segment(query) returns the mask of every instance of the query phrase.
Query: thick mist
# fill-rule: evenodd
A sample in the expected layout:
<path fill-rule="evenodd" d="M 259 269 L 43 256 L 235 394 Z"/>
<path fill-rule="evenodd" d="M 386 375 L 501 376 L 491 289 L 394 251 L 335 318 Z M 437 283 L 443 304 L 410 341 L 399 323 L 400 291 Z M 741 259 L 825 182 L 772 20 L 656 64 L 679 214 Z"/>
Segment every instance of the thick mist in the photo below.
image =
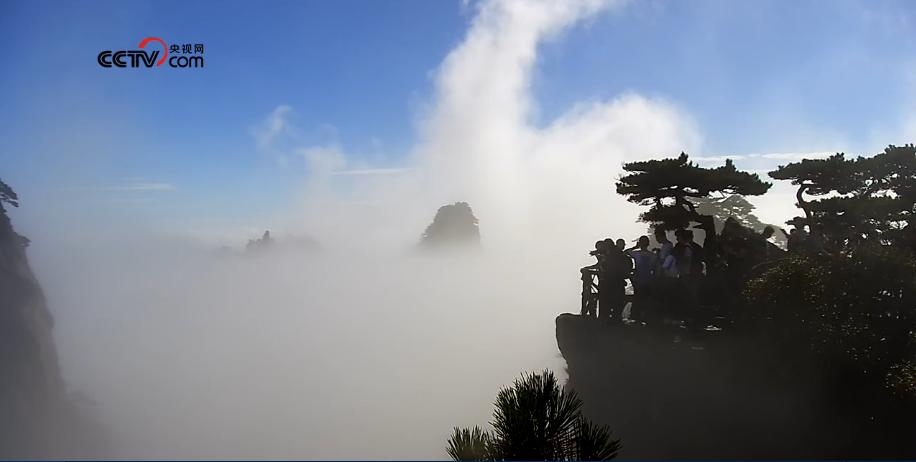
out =
<path fill-rule="evenodd" d="M 249 223 L 249 228 L 313 236 L 322 246 L 320 253 L 278 249 L 257 255 L 221 254 L 213 250 L 226 243 L 237 247 L 257 234 L 238 234 L 234 241 L 212 239 L 188 229 L 66 237 L 66 229 L 43 229 L 33 235 L 32 257 L 57 320 L 55 332 L 68 387 L 87 395 L 100 422 L 109 430 L 113 458 L 445 458 L 445 441 L 452 427 L 488 422 L 496 392 L 523 372 L 547 368 L 564 375 L 554 335 L 554 316 L 579 309 L 579 267 L 591 263 L 586 253 L 596 239 L 609 236 L 635 239 L 646 227 L 636 222 L 637 208 L 613 195 L 613 183 L 623 161 L 690 150 L 701 143 L 688 117 L 667 102 L 628 93 L 610 101 L 583 102 L 543 126 L 534 126 L 531 84 L 539 44 L 612 4 L 600 2 L 481 2 L 466 36 L 434 73 L 434 93 L 417 122 L 417 141 L 398 168 L 357 163 L 337 146 L 295 146 L 289 135 L 295 109 L 279 104 L 256 133 L 258 149 L 305 165 L 307 172 L 292 209 L 266 223 Z M 457 201 L 468 201 L 480 220 L 481 252 L 421 254 L 413 246 L 439 206 Z M 106 228 L 113 223 L 72 223 L 73 229 Z"/>
<path fill-rule="evenodd" d="M 452 426 L 488 421 L 495 392 L 523 371 L 548 367 L 562 373 L 551 322 L 559 310 L 575 308 L 577 284 L 575 273 L 560 265 L 508 255 L 407 255 L 358 253 L 271 253 L 223 256 L 157 248 L 131 248 L 74 256 L 47 273 L 47 280 L 67 282 L 49 284 L 48 297 L 58 306 L 68 307 L 57 315 L 57 340 L 68 385 L 92 398 L 97 418 L 111 430 L 113 456 L 135 458 L 444 458 L 444 442 Z"/>

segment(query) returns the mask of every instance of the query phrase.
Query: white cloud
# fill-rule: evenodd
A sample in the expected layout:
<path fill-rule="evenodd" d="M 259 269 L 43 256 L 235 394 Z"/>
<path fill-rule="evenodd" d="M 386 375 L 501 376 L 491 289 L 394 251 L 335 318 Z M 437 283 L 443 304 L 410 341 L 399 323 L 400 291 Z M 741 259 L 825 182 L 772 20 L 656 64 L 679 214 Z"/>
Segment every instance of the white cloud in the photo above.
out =
<path fill-rule="evenodd" d="M 478 11 L 463 41 L 449 53 L 433 74 L 434 92 L 417 123 L 417 141 L 398 165 L 382 162 L 369 163 L 335 145 L 307 148 L 309 178 L 304 190 L 303 226 L 323 239 L 407 245 L 440 205 L 461 200 L 470 202 L 481 221 L 484 242 L 493 247 L 527 246 L 533 241 L 545 246 L 580 246 L 601 236 L 626 236 L 645 231 L 645 225 L 636 222 L 640 209 L 614 193 L 614 183 L 625 161 L 703 152 L 703 136 L 690 115 L 668 100 L 628 92 L 608 100 L 581 101 L 540 127 L 533 123 L 537 102 L 532 95 L 531 82 L 540 43 L 559 37 L 564 30 L 621 2 L 592 0 L 553 3 L 511 0 L 484 2 L 473 7 Z M 721 165 L 727 159 L 769 181 L 766 173 L 783 163 L 832 155 L 837 150 L 811 149 L 785 152 L 727 153 L 690 157 L 702 165 Z M 793 216 L 793 198 L 775 192 L 755 200 L 760 213 L 779 223 Z"/>
<path fill-rule="evenodd" d="M 174 185 L 170 183 L 162 182 L 136 181 L 117 186 L 106 188 L 107 190 L 116 191 L 171 191 L 175 189 Z"/>
<path fill-rule="evenodd" d="M 902 134 L 903 141 L 908 143 L 912 143 L 916 142 L 916 115 L 913 115 L 906 120 L 903 125 Z"/>
<path fill-rule="evenodd" d="M 836 151 L 826 152 L 822 151 L 820 152 L 800 152 L 778 153 L 769 153 L 753 155 L 749 155 L 749 157 L 755 157 L 755 156 L 767 159 L 798 161 L 804 159 L 820 159 L 828 157 L 836 153 Z"/>
<path fill-rule="evenodd" d="M 305 159 L 308 171 L 313 176 L 326 175 L 344 168 L 346 164 L 346 159 L 341 147 L 334 145 L 303 148 L 296 151 L 298 155 Z"/>
<path fill-rule="evenodd" d="M 260 148 L 267 148 L 279 137 L 290 132 L 290 123 L 289 118 L 292 112 L 292 108 L 287 105 L 279 105 L 263 120 L 251 129 L 251 133 L 255 137 L 257 144 Z"/>
<path fill-rule="evenodd" d="M 391 175 L 405 173 L 412 170 L 408 168 L 365 168 L 361 169 L 354 169 L 331 172 L 331 175 L 357 176 L 376 175 Z"/>
<path fill-rule="evenodd" d="M 711 156 L 690 156 L 690 160 L 696 162 L 700 164 L 706 164 L 723 163 L 727 160 L 735 160 L 744 159 L 749 156 L 743 155 L 713 155 Z"/>
<path fill-rule="evenodd" d="M 763 159 L 795 161 L 806 159 L 822 159 L 834 154 L 837 151 L 810 151 L 806 152 L 797 152 L 765 153 L 736 154 L 724 155 L 691 156 L 690 160 L 700 163 L 720 163 L 724 162 L 728 159 L 734 160 Z"/>
<path fill-rule="evenodd" d="M 121 179 L 119 183 L 111 186 L 78 187 L 68 188 L 60 188 L 61 191 L 83 191 L 122 192 L 166 192 L 176 190 L 174 184 L 167 182 L 146 180 L 142 178 L 133 177 Z"/>
<path fill-rule="evenodd" d="M 702 141 L 690 117 L 670 102 L 631 93 L 609 100 L 580 102 L 542 128 L 532 124 L 536 104 L 530 88 L 539 45 L 580 21 L 621 2 L 591 0 L 562 2 L 512 1 L 488 1 L 476 6 L 478 11 L 463 42 L 449 53 L 434 75 L 435 95 L 418 123 L 418 141 L 410 151 L 405 164 L 396 166 L 356 165 L 350 160 L 336 172 L 338 176 L 362 177 L 343 193 L 325 178 L 310 176 L 305 195 L 305 226 L 321 235 L 353 241 L 356 236 L 345 236 L 340 229 L 358 231 L 360 241 L 371 240 L 370 233 L 405 244 L 413 241 L 439 205 L 460 200 L 469 201 L 480 219 L 485 242 L 493 247 L 521 246 L 536 241 L 548 245 L 581 247 L 597 237 L 642 232 L 645 226 L 636 223 L 637 209 L 614 193 L 614 182 L 623 161 L 670 155 L 698 149 Z M 344 204 L 369 199 L 377 207 L 348 214 Z M 354 173 L 391 172 L 399 175 L 358 175 Z M 328 176 L 336 171 L 324 170 Z"/>

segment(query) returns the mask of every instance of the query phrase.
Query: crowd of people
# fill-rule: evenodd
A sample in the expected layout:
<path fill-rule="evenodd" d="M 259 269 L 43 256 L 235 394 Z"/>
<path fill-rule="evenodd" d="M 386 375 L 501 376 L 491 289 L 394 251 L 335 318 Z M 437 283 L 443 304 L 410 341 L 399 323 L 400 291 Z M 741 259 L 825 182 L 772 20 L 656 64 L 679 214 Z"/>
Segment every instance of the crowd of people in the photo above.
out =
<path fill-rule="evenodd" d="M 693 229 L 680 229 L 673 231 L 674 243 L 670 240 L 667 232 L 659 227 L 654 231 L 654 245 L 648 236 L 640 236 L 629 249 L 624 239 L 605 239 L 595 243 L 595 249 L 589 253 L 597 259 L 596 263 L 581 269 L 582 288 L 581 315 L 608 320 L 613 323 L 622 322 L 622 312 L 630 302 L 629 320 L 644 320 L 658 306 L 681 308 L 683 312 L 694 312 L 700 305 L 701 292 L 708 272 L 712 269 L 735 276 L 746 274 L 761 262 L 769 261 L 785 252 L 769 240 L 774 235 L 775 229 L 768 226 L 758 233 L 730 219 L 725 221 L 723 230 L 715 240 L 707 240 L 707 249 L 695 242 Z M 632 286 L 632 298 L 627 295 L 627 286 Z M 795 236 L 786 234 L 791 242 Z"/>

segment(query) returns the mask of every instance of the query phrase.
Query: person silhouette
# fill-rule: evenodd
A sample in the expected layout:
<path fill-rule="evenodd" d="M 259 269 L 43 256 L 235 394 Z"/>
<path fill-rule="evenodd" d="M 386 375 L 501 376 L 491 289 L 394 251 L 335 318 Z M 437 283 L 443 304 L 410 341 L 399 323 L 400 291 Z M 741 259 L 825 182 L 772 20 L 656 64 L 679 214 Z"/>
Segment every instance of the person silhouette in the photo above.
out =
<path fill-rule="evenodd" d="M 672 242 L 668 239 L 667 234 L 660 226 L 657 226 L 654 231 L 654 236 L 659 245 L 657 262 L 656 274 L 660 276 L 665 274 L 666 269 L 670 270 L 672 266 L 673 261 L 670 259 L 674 246 Z"/>
<path fill-rule="evenodd" d="M 675 234 L 677 238 L 677 243 L 672 254 L 675 258 L 678 275 L 679 292 L 684 294 L 680 303 L 681 307 L 686 308 L 690 314 L 694 314 L 699 304 L 699 292 L 704 265 L 703 260 L 703 248 L 693 241 L 693 231 L 684 229 L 678 229 Z"/>
<path fill-rule="evenodd" d="M 634 302 L 631 308 L 630 319 L 641 319 L 641 312 L 644 312 L 651 291 L 650 287 L 655 275 L 657 257 L 656 253 L 648 249 L 650 242 L 648 236 L 639 236 L 636 246 L 627 251 L 628 255 L 632 258 L 634 265 L 634 271 L 631 279 L 633 286 L 634 298 Z"/>
<path fill-rule="evenodd" d="M 616 242 L 606 239 L 605 244 L 611 244 L 605 248 L 607 252 L 602 273 L 599 277 L 599 305 L 600 317 L 605 319 L 614 324 L 622 322 L 621 313 L 626 301 L 626 281 L 630 276 L 633 267 L 632 259 L 624 253 L 625 241 L 619 238 Z"/>
<path fill-rule="evenodd" d="M 580 314 L 589 317 L 597 317 L 598 313 L 598 299 L 599 287 L 597 279 L 604 257 L 604 241 L 597 241 L 595 244 L 595 249 L 588 253 L 597 259 L 596 263 L 592 265 L 584 267 L 580 269 L 582 285 L 581 309 Z"/>

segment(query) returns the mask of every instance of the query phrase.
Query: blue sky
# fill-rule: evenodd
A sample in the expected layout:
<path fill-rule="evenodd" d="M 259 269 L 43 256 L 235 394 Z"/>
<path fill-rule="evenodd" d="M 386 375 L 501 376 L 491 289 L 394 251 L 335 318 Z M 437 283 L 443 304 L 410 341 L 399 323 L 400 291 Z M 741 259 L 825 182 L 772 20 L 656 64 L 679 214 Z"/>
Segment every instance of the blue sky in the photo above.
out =
<path fill-rule="evenodd" d="M 189 219 L 235 220 L 247 210 L 265 214 L 283 211 L 308 174 L 305 164 L 283 162 L 259 145 L 255 133 L 277 107 L 288 106 L 289 143 L 338 146 L 350 160 L 369 159 L 375 168 L 401 167 L 418 137 L 418 127 L 435 93 L 435 73 L 448 53 L 462 43 L 478 10 L 476 2 L 366 1 L 319 2 L 83 2 L 9 1 L 0 3 L 0 43 L 5 43 L 5 63 L 0 74 L 0 176 L 23 195 L 25 227 L 39 227 L 68 200 L 98 205 L 99 214 L 175 225 Z M 592 15 L 542 42 L 531 78 L 532 126 L 545 126 L 577 103 L 611 99 L 630 92 L 669 103 L 685 114 L 702 138 L 697 155 L 799 152 L 845 149 L 856 153 L 911 141 L 916 132 L 916 3 L 904 1 L 790 1 L 750 2 L 685 0 L 632 2 Z M 103 49 L 132 49 L 146 36 L 158 36 L 170 43 L 204 43 L 206 64 L 204 69 L 103 69 L 95 57 Z"/>
<path fill-rule="evenodd" d="M 853 149 L 863 149 L 871 129 L 895 124 L 904 110 L 903 98 L 912 103 L 916 49 L 916 5 L 911 2 L 783 1 L 759 2 L 739 1 L 676 1 L 632 4 L 618 13 L 600 16 L 591 27 L 574 28 L 567 39 L 547 49 L 539 98 L 545 105 L 547 113 L 576 99 L 630 90 L 667 97 L 691 112 L 703 129 L 709 152 L 734 153 L 805 149 L 815 142 L 802 135 L 778 136 L 773 132 L 785 130 L 788 120 L 796 130 L 841 135 Z"/>

